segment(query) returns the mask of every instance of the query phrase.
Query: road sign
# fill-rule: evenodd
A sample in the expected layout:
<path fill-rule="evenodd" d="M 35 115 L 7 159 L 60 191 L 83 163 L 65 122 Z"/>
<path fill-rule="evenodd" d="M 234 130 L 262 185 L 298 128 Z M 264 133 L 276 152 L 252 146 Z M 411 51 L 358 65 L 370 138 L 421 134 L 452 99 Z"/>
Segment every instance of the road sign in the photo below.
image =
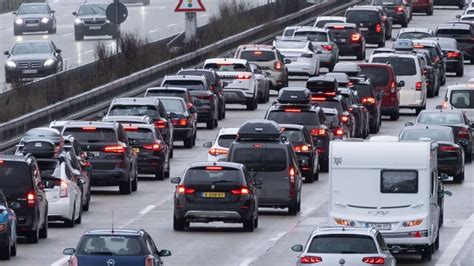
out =
<path fill-rule="evenodd" d="M 175 12 L 202 12 L 206 11 L 206 9 L 202 3 L 202 0 L 179 0 L 179 2 L 175 9 Z"/>
<path fill-rule="evenodd" d="M 106 9 L 106 16 L 108 20 L 115 24 L 120 24 L 124 22 L 128 16 L 128 10 L 126 6 L 122 3 L 118 2 L 114 2 L 114 3 L 109 4 Z"/>

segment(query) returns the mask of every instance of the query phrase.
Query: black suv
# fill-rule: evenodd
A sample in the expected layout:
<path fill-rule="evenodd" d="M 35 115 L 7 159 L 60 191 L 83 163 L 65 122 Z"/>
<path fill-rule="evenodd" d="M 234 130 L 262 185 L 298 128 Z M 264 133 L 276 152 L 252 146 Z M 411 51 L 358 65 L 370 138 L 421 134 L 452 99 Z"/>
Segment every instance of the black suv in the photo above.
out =
<path fill-rule="evenodd" d="M 187 88 L 173 87 L 166 86 L 164 87 L 152 87 L 147 89 L 145 93 L 144 97 L 157 97 L 161 96 L 178 97 L 183 99 L 188 107 L 189 112 L 194 115 L 194 116 L 197 120 L 197 111 L 194 105 L 194 101 L 192 96 L 188 89 Z"/>
<path fill-rule="evenodd" d="M 174 113 L 177 117 L 171 120 L 174 128 L 174 140 L 182 140 L 185 148 L 192 148 L 195 144 L 197 136 L 197 120 L 193 114 L 189 110 L 186 105 L 186 102 L 182 98 L 176 97 L 170 97 L 160 96 L 159 99 L 164 105 L 167 110 L 168 114 Z"/>
<path fill-rule="evenodd" d="M 408 3 L 404 0 L 372 0 L 370 5 L 379 6 L 383 6 L 385 9 L 388 16 L 392 19 L 392 23 L 394 24 L 398 24 L 405 28 L 407 27 L 410 20 L 410 17 Z"/>
<path fill-rule="evenodd" d="M 296 215 L 301 211 L 302 183 L 302 178 L 298 163 L 297 157 L 293 150 L 292 144 L 288 142 L 285 138 L 282 139 L 280 126 L 273 121 L 263 120 L 249 120 L 239 128 L 237 139 L 230 145 L 228 156 L 228 161 L 240 163 L 246 166 L 254 183 L 261 187 L 257 192 L 259 207 L 282 208 L 288 208 L 288 215 Z"/>
<path fill-rule="evenodd" d="M 137 191 L 137 167 L 136 156 L 132 149 L 132 147 L 129 143 L 125 132 L 121 124 L 114 122 L 71 121 L 63 128 L 63 135 L 72 135 L 81 145 L 83 150 L 88 153 L 89 160 L 92 166 L 91 175 L 91 185 L 118 185 L 121 194 L 129 194 L 133 191 Z"/>
<path fill-rule="evenodd" d="M 22 3 L 16 12 L 13 12 L 14 16 L 13 30 L 15 36 L 23 34 L 23 32 L 35 32 L 46 31 L 50 34 L 56 33 L 57 29 L 56 22 L 55 11 L 51 9 L 48 3 Z"/>
<path fill-rule="evenodd" d="M 200 163 L 194 163 L 189 166 L 184 174 L 183 178 L 177 177 L 171 179 L 172 183 L 177 184 L 175 192 L 174 204 L 173 227 L 175 231 L 182 231 L 189 226 L 190 222 L 196 222 L 207 223 L 217 221 L 222 221 L 228 223 L 243 223 L 243 227 L 245 231 L 251 232 L 258 227 L 258 208 L 257 189 L 255 184 L 245 166 L 241 164 L 224 162 L 204 162 Z"/>
<path fill-rule="evenodd" d="M 439 90 L 440 85 L 444 85 L 446 81 L 446 72 L 445 74 L 446 66 L 446 59 L 441 47 L 438 42 L 434 40 L 429 40 L 423 39 L 421 40 L 412 40 L 415 51 L 420 50 L 424 50 L 428 51 L 428 54 L 435 72 L 438 79 L 438 84 L 437 89 L 439 93 Z"/>
<path fill-rule="evenodd" d="M 172 123 L 172 119 L 176 118 L 176 114 L 172 113 L 168 114 L 164 105 L 157 97 L 149 97 L 145 98 L 115 98 L 111 103 L 106 116 L 142 116 L 146 115 L 151 118 L 155 126 L 159 130 L 168 146 L 170 147 L 171 157 L 172 159 L 173 155 L 174 128 Z"/>
<path fill-rule="evenodd" d="M 359 28 L 367 43 L 376 44 L 380 47 L 385 47 L 385 41 L 387 38 L 387 28 L 385 25 L 388 18 L 384 17 L 384 15 L 381 9 L 377 7 L 371 6 L 355 6 L 347 9 L 345 15 L 348 23 L 352 23 L 356 24 Z"/>
<path fill-rule="evenodd" d="M 471 64 L 474 64 L 474 42 L 472 41 L 474 38 L 474 25 L 465 23 L 452 23 L 450 24 L 442 24 L 437 27 L 435 33 L 435 37 L 448 37 L 456 39 L 458 44 L 458 48 L 462 51 L 465 59 L 471 61 Z"/>
<path fill-rule="evenodd" d="M 11 208 L 15 211 L 17 218 L 17 234 L 21 236 L 26 236 L 29 243 L 37 243 L 39 238 L 46 238 L 48 229 L 48 202 L 44 188 L 44 184 L 41 179 L 40 172 L 35 158 L 32 155 L 20 156 L 0 155 L 0 188 L 4 193 Z"/>
<path fill-rule="evenodd" d="M 71 13 L 76 17 L 74 21 L 74 32 L 75 40 L 78 41 L 83 40 L 85 36 L 101 36 L 108 35 L 115 39 L 120 35 L 119 27 L 111 22 L 106 18 L 106 9 L 109 4 L 105 3 L 83 3 L 77 12 Z"/>
<path fill-rule="evenodd" d="M 350 23 L 329 23 L 324 27 L 329 30 L 335 41 L 339 49 L 339 55 L 344 56 L 356 56 L 357 60 L 361 60 L 365 59 L 366 55 L 366 51 L 365 44 L 366 44 L 365 37 L 361 33 L 359 29 L 356 24 Z"/>
<path fill-rule="evenodd" d="M 370 133 L 375 134 L 379 132 L 382 122 L 382 115 L 381 110 L 382 100 L 384 92 L 376 92 L 374 83 L 369 79 L 365 79 L 354 79 L 354 85 L 353 90 L 357 91 L 357 97 L 359 101 L 359 104 L 361 104 L 368 110 L 369 116 L 369 125 Z"/>

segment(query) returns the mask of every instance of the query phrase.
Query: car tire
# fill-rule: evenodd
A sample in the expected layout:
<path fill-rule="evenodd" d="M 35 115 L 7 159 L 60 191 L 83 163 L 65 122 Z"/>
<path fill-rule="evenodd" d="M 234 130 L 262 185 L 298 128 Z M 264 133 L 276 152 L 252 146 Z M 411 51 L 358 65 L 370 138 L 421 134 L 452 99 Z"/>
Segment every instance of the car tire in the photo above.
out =
<path fill-rule="evenodd" d="M 432 7 L 425 13 L 429 16 L 432 16 L 434 12 L 434 7 Z"/>
<path fill-rule="evenodd" d="M 75 37 L 75 41 L 82 41 L 84 39 L 84 35 L 77 32 L 76 31 L 74 35 Z"/>
<path fill-rule="evenodd" d="M 304 183 L 313 183 L 314 181 L 314 175 L 311 173 L 310 173 L 304 176 Z"/>
<path fill-rule="evenodd" d="M 319 179 L 319 168 L 315 174 L 314 173 L 313 179 L 314 181 L 318 181 Z"/>
<path fill-rule="evenodd" d="M 465 177 L 465 173 L 464 168 L 461 173 L 453 175 L 453 182 L 457 184 L 461 184 L 464 181 Z"/>
<path fill-rule="evenodd" d="M 165 172 L 165 179 L 168 178 L 170 178 L 170 165 L 168 162 L 168 166 Z"/>
<path fill-rule="evenodd" d="M 7 244 L 6 246 L 2 247 L 0 247 L 0 260 L 10 260 L 11 256 L 10 246 Z M 9 239 L 9 236 L 8 237 Z"/>
<path fill-rule="evenodd" d="M 186 227 L 189 227 L 189 222 L 186 222 L 184 218 L 178 218 L 175 216 L 173 216 L 173 227 L 174 231 L 184 231 Z"/>
<path fill-rule="evenodd" d="M 257 216 L 255 219 L 255 228 L 258 228 L 259 224 L 258 215 Z"/>
<path fill-rule="evenodd" d="M 464 68 L 459 69 L 461 70 L 456 71 L 456 77 L 463 77 L 464 75 Z"/>
<path fill-rule="evenodd" d="M 87 197 L 86 204 L 85 203 L 82 207 L 84 212 L 85 210 L 85 212 L 89 211 L 90 205 L 90 192 Z"/>
<path fill-rule="evenodd" d="M 206 128 L 211 130 L 215 128 L 215 126 L 214 119 L 211 120 L 206 122 Z"/>
<path fill-rule="evenodd" d="M 384 35 L 382 41 L 377 44 L 378 48 L 382 48 L 385 47 L 385 39 L 386 41 L 385 37 Z"/>
<path fill-rule="evenodd" d="M 75 224 L 75 212 L 76 210 L 74 206 L 72 214 L 72 218 L 70 219 L 65 219 L 64 222 L 65 226 L 71 228 L 73 228 Z M 75 203 L 74 204 L 75 206 Z"/>
<path fill-rule="evenodd" d="M 408 20 L 405 20 L 405 21 L 401 23 L 401 27 L 404 28 L 406 28 L 408 25 Z"/>
<path fill-rule="evenodd" d="M 38 243 L 39 237 L 39 231 L 37 228 L 36 230 L 28 232 L 27 237 L 26 235 L 27 239 L 27 242 L 30 243 Z"/>
<path fill-rule="evenodd" d="M 246 232 L 253 232 L 255 229 L 255 218 L 253 215 L 250 219 L 246 220 L 243 221 L 243 230 Z"/>
<path fill-rule="evenodd" d="M 432 90 L 428 90 L 427 93 L 427 97 L 429 98 L 433 98 L 435 94 L 435 92 L 434 94 L 435 88 L 432 88 Z"/>
<path fill-rule="evenodd" d="M 159 180 L 161 181 L 165 179 L 165 175 L 164 164 L 157 172 L 155 175 L 155 180 Z"/>
<path fill-rule="evenodd" d="M 82 212 L 83 214 L 82 208 L 79 213 L 79 217 L 75 220 L 75 224 L 81 224 L 82 222 Z"/>
<path fill-rule="evenodd" d="M 188 137 L 183 140 L 184 146 L 185 148 L 189 149 L 193 147 L 193 136 L 189 136 L 191 137 Z"/>
<path fill-rule="evenodd" d="M 38 233 L 40 239 L 46 239 L 48 236 L 48 224 L 47 217 L 45 217 L 45 222 L 43 228 L 42 227 L 39 231 L 39 235 Z"/>
<path fill-rule="evenodd" d="M 360 52 L 356 57 L 357 60 L 360 61 L 365 60 L 365 55 L 364 57 L 365 52 L 361 50 Z"/>
<path fill-rule="evenodd" d="M 400 115 L 399 110 L 396 111 L 391 113 L 390 116 L 390 120 L 393 121 L 397 121 L 399 119 Z"/>
<path fill-rule="evenodd" d="M 14 36 L 17 36 L 22 35 L 22 32 L 19 30 L 15 28 L 14 29 Z"/>
<path fill-rule="evenodd" d="M 434 244 L 434 250 L 438 250 L 439 248 L 440 240 L 440 236 L 438 231 L 438 234 Z"/>
<path fill-rule="evenodd" d="M 329 164 L 328 160 L 324 161 L 320 164 L 320 170 L 323 174 L 324 173 L 328 172 Z"/>
<path fill-rule="evenodd" d="M 459 5 L 458 8 L 461 10 L 465 9 L 464 8 L 464 3 L 463 5 Z"/>
<path fill-rule="evenodd" d="M 247 110 L 252 111 L 256 109 L 257 107 L 257 100 L 253 98 L 249 100 L 247 100 L 246 107 Z"/>
<path fill-rule="evenodd" d="M 465 163 L 471 163 L 472 161 L 472 152 L 470 151 L 468 152 L 466 152 L 465 159 Z"/>
<path fill-rule="evenodd" d="M 296 216 L 298 212 L 298 201 L 295 201 L 292 205 L 288 207 L 288 214 L 292 216 Z"/>
<path fill-rule="evenodd" d="M 17 242 L 16 240 L 10 248 L 10 254 L 13 258 L 14 257 L 17 255 Z"/>
<path fill-rule="evenodd" d="M 132 190 L 131 177 L 130 173 L 126 181 L 122 182 L 119 185 L 119 193 L 123 195 L 127 195 L 131 194 Z"/>
<path fill-rule="evenodd" d="M 136 173 L 134 180 L 132 182 L 132 192 L 134 192 L 138 190 L 138 176 Z"/>
<path fill-rule="evenodd" d="M 432 259 L 432 245 L 429 245 L 425 247 L 421 250 L 421 257 L 422 261 L 427 262 L 431 261 Z"/>
<path fill-rule="evenodd" d="M 52 34 L 56 32 L 55 31 L 53 26 L 52 24 L 49 30 L 48 28 L 48 34 Z"/>

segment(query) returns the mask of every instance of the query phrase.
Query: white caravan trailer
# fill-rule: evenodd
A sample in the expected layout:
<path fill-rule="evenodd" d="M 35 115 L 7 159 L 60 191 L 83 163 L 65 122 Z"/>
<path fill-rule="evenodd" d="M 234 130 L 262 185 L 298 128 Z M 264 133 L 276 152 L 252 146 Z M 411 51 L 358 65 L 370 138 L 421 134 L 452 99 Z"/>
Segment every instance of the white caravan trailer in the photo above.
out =
<path fill-rule="evenodd" d="M 367 141 L 352 139 L 331 142 L 329 175 L 330 183 L 329 223 L 333 225 L 341 225 L 349 227 L 374 227 L 380 230 L 386 242 L 394 252 L 416 252 L 421 254 L 423 260 L 430 260 L 432 254 L 439 246 L 439 240 L 438 233 L 439 229 L 440 213 L 438 186 L 437 159 L 437 143 L 429 140 L 423 141 L 399 141 L 397 137 L 385 136 L 379 136 Z"/>

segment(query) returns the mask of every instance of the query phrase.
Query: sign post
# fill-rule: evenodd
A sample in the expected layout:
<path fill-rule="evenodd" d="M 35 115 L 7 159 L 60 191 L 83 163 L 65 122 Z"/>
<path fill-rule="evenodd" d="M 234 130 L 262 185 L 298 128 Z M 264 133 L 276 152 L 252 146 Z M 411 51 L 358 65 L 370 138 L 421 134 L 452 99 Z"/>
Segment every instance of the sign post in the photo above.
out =
<path fill-rule="evenodd" d="M 175 12 L 185 12 L 185 42 L 191 42 L 196 39 L 197 31 L 197 17 L 196 12 L 205 12 L 206 10 L 204 6 L 200 0 L 180 0 L 175 9 Z"/>
<path fill-rule="evenodd" d="M 128 10 L 124 4 L 119 2 L 119 0 L 114 0 L 114 2 L 108 5 L 106 9 L 106 16 L 108 20 L 114 24 L 116 28 L 116 34 L 112 35 L 114 36 L 116 40 L 116 53 L 120 52 L 119 51 L 120 26 L 120 24 L 124 22 L 128 16 Z"/>

